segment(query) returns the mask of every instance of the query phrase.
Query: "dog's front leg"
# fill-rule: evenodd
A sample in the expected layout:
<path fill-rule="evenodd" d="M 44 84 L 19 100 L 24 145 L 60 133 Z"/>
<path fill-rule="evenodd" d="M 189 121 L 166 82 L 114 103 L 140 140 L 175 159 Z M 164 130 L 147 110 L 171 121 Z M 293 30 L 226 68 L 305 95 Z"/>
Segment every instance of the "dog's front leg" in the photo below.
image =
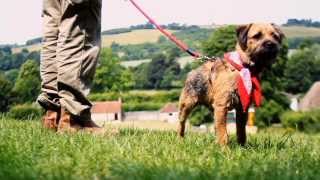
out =
<path fill-rule="evenodd" d="M 214 116 L 215 132 L 217 136 L 217 140 L 218 144 L 219 144 L 224 146 L 228 144 L 227 124 L 226 120 L 227 118 L 227 111 L 228 111 L 227 107 L 219 107 L 215 106 L 214 112 Z"/>
<path fill-rule="evenodd" d="M 236 113 L 236 120 L 237 136 L 237 140 L 240 145 L 245 145 L 246 141 L 246 126 L 247 122 L 248 114 L 247 112 L 243 112 L 242 108 L 237 108 Z"/>

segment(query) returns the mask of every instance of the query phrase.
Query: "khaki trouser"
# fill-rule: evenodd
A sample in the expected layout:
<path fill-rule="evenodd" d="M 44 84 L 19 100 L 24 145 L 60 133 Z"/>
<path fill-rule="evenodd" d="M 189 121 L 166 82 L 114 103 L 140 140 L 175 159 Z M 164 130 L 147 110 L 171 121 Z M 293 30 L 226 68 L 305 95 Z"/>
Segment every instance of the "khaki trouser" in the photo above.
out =
<path fill-rule="evenodd" d="M 67 109 L 72 114 L 78 116 L 85 116 L 90 115 L 90 109 L 92 105 L 86 97 L 89 93 L 91 84 L 93 80 L 101 45 L 101 6 L 102 0 L 43 0 L 43 39 L 41 57 L 41 66 L 40 64 L 42 83 L 42 92 L 37 101 L 46 109 L 54 109 L 62 107 Z"/>

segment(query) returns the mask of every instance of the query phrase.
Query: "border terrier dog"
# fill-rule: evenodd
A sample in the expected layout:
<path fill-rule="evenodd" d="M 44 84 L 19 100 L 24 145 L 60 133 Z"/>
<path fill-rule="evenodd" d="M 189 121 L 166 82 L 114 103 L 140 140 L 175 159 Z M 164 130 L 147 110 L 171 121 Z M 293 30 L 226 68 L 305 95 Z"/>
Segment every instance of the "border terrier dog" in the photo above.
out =
<path fill-rule="evenodd" d="M 204 105 L 214 112 L 215 130 L 217 137 L 217 143 L 221 145 L 228 145 L 228 137 L 226 125 L 227 112 L 232 109 L 236 109 L 236 118 L 237 140 L 240 145 L 246 144 L 246 127 L 249 105 L 254 101 L 257 106 L 260 106 L 261 92 L 259 81 L 259 77 L 264 69 L 271 66 L 275 60 L 280 49 L 284 34 L 279 27 L 273 24 L 265 23 L 254 23 L 240 26 L 236 29 L 237 41 L 235 51 L 227 54 L 222 58 L 215 61 L 209 61 L 189 73 L 180 97 L 179 108 L 179 123 L 178 132 L 179 136 L 184 137 L 185 131 L 185 124 L 188 116 L 195 106 L 200 105 Z M 249 79 L 244 76 L 249 76 Z"/>

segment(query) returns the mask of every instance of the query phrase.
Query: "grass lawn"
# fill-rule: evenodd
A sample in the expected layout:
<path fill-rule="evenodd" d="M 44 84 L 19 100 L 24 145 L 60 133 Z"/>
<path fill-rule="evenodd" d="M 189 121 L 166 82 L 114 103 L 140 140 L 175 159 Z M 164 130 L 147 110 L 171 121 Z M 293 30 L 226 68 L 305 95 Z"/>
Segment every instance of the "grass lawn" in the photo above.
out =
<path fill-rule="evenodd" d="M 231 137 L 230 149 L 222 149 L 213 143 L 215 139 L 213 135 L 191 133 L 183 140 L 177 138 L 175 132 L 159 132 L 143 130 L 122 129 L 120 135 L 105 137 L 94 137 L 86 134 L 64 135 L 59 135 L 41 128 L 40 123 L 36 121 L 17 121 L 4 118 L 0 118 L 0 179 L 95 179 L 217 179 L 291 179 L 320 179 L 320 135 L 307 135 L 298 133 L 288 134 L 283 132 L 267 131 L 249 137 L 249 143 L 244 149 L 235 144 L 235 137 Z"/>

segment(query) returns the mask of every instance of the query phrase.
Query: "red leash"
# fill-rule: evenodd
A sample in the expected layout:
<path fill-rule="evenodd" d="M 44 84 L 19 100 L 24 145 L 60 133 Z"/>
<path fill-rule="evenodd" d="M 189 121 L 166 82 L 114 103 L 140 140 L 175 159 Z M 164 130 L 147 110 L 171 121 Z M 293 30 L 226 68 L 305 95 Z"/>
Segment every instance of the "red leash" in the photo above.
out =
<path fill-rule="evenodd" d="M 206 56 L 201 55 L 201 54 L 190 49 L 187 45 L 172 34 L 164 29 L 156 22 L 144 11 L 142 9 L 134 0 L 129 0 L 135 8 L 139 10 L 149 21 L 152 24 L 161 32 L 173 42 L 181 49 L 186 52 L 190 55 L 196 58 L 204 60 L 211 60 L 216 58 L 210 58 Z"/>

